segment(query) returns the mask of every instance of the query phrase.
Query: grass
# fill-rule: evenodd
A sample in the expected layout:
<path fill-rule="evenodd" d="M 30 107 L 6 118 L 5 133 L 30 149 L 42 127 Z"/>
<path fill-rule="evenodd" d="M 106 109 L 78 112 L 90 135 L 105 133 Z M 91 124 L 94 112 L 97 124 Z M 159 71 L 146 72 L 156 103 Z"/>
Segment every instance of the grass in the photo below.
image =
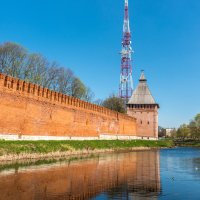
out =
<path fill-rule="evenodd" d="M 13 169 L 17 170 L 22 167 L 36 166 L 47 165 L 53 164 L 56 163 L 68 163 L 68 164 L 72 162 L 77 160 L 81 160 L 91 158 L 95 158 L 98 156 L 91 154 L 90 155 L 84 156 L 74 156 L 66 158 L 55 158 L 53 159 L 31 160 L 18 161 L 9 163 L 0 163 L 0 172 L 6 170 Z"/>
<path fill-rule="evenodd" d="M 15 154 L 19 155 L 20 154 L 29 154 L 36 153 L 43 154 L 55 152 L 65 152 L 69 151 L 86 150 L 93 150 L 114 149 L 123 149 L 135 147 L 170 147 L 174 146 L 174 144 L 172 140 L 153 141 L 135 140 L 127 141 L 115 140 L 107 141 L 109 140 L 93 141 L 8 141 L 0 140 L 0 156 L 10 155 Z"/>

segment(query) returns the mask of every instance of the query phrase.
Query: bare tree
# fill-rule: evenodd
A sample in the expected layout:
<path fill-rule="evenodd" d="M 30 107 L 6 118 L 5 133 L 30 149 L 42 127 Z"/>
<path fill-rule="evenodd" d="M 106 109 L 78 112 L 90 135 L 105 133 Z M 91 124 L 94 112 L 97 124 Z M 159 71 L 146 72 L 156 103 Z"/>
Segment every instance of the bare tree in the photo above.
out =
<path fill-rule="evenodd" d="M 54 87 L 54 91 L 55 90 L 62 93 L 70 95 L 71 93 L 72 87 L 72 83 L 74 79 L 74 77 L 73 72 L 69 69 L 67 69 L 63 67 L 59 68 L 59 70 L 57 74 L 57 79 L 53 87 Z"/>
<path fill-rule="evenodd" d="M 86 87 L 85 96 L 84 94 L 83 100 L 87 101 L 88 102 L 92 102 L 95 96 L 93 91 L 88 87 Z"/>
<path fill-rule="evenodd" d="M 40 54 L 29 54 L 26 49 L 19 45 L 14 43 L 8 42 L 0 45 L 0 73 L 4 73 L 8 75 L 23 79 L 29 82 L 34 83 L 61 93 L 67 94 L 86 101 L 92 101 L 94 94 L 91 89 L 86 87 L 80 79 L 74 76 L 73 72 L 67 68 L 61 67 L 55 62 L 49 62 L 45 57 Z"/>
<path fill-rule="evenodd" d="M 47 69 L 44 80 L 43 81 L 43 87 L 50 88 L 48 89 L 53 89 L 55 84 L 57 84 L 58 77 L 59 71 L 59 65 L 55 62 L 51 62 L 53 63 L 48 63 Z"/>
<path fill-rule="evenodd" d="M 101 99 L 97 99 L 92 102 L 95 104 L 101 106 L 103 105 L 103 100 Z"/>
<path fill-rule="evenodd" d="M 21 75 L 22 75 L 22 71 L 27 59 L 27 53 L 26 49 L 19 45 L 14 43 L 7 42 L 1 45 L 0 46 L 0 72 L 15 77 L 22 78 Z"/>
<path fill-rule="evenodd" d="M 36 84 L 44 86 L 44 85 L 47 81 L 47 73 L 50 65 L 46 58 L 39 54 L 30 54 L 28 58 L 28 61 L 26 67 L 24 69 L 24 76 L 23 78 L 28 81 Z"/>

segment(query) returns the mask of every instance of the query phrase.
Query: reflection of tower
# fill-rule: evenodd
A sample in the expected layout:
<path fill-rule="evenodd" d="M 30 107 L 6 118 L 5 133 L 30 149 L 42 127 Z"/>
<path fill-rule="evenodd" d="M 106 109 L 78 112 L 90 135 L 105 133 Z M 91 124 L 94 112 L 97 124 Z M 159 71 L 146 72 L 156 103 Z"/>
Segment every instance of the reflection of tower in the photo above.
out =
<path fill-rule="evenodd" d="M 137 155 L 136 162 L 136 167 L 135 172 L 136 170 L 136 175 L 134 178 L 134 188 L 130 183 L 129 188 L 129 199 L 138 200 L 150 200 L 152 199 L 157 200 L 161 191 L 160 169 L 160 152 L 158 151 L 146 151 L 141 152 L 137 152 L 136 157 Z M 145 197 L 144 195 L 140 194 L 145 194 Z"/>
<path fill-rule="evenodd" d="M 132 54 L 133 52 L 131 46 L 131 35 L 129 23 L 129 17 L 128 4 L 128 0 L 125 0 L 125 12 L 124 16 L 123 35 L 122 45 L 121 58 L 121 70 L 120 79 L 119 96 L 127 102 L 125 103 L 127 103 L 132 94 L 133 90 L 132 70 Z"/>

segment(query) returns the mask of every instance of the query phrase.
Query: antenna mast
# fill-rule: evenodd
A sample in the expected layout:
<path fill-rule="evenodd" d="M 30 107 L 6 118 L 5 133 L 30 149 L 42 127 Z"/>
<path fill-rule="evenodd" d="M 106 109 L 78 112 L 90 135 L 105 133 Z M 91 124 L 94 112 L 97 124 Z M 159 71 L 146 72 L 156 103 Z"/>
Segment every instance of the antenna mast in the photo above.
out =
<path fill-rule="evenodd" d="M 121 72 L 120 77 L 119 96 L 126 101 L 124 102 L 127 103 L 128 103 L 129 98 L 132 96 L 133 88 L 132 69 L 132 55 L 133 51 L 131 45 L 131 34 L 129 22 L 129 15 L 128 0 L 125 0 L 125 10 L 124 17 L 123 32 L 122 47 L 122 51 L 120 52 L 121 56 Z"/>

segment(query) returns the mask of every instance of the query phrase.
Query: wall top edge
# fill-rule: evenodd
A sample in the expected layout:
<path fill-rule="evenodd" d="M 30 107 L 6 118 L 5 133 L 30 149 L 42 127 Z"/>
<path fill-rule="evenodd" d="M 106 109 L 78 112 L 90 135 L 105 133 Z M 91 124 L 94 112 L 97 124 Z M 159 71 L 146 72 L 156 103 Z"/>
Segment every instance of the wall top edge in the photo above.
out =
<path fill-rule="evenodd" d="M 86 104 L 87 107 L 91 107 L 92 108 L 88 110 L 94 109 L 98 111 L 96 112 L 103 113 L 110 113 L 107 115 L 112 115 L 120 117 L 126 119 L 132 120 L 136 120 L 136 119 L 132 117 L 127 115 L 128 114 L 123 114 L 109 109 L 102 106 L 97 105 L 86 101 L 84 101 L 75 97 L 70 96 L 47 88 L 43 87 L 40 85 L 29 82 L 21 79 L 6 75 L 7 74 L 0 73 L 0 84 L 4 86 L 2 87 L 7 87 L 5 83 L 6 82 L 8 81 L 14 84 L 18 84 L 21 86 L 25 86 L 29 88 L 34 88 L 45 93 L 47 93 L 48 92 L 60 97 L 63 98 L 65 97 L 70 99 L 78 104 Z M 30 96 L 30 93 L 27 88 L 27 90 L 21 91 L 24 93 L 29 93 Z M 11 90 L 16 90 L 13 88 L 8 88 Z M 37 96 L 41 96 L 40 94 Z M 3 82 L 1 81 L 2 79 L 3 81 Z M 76 105 L 75 107 L 77 107 Z"/>

